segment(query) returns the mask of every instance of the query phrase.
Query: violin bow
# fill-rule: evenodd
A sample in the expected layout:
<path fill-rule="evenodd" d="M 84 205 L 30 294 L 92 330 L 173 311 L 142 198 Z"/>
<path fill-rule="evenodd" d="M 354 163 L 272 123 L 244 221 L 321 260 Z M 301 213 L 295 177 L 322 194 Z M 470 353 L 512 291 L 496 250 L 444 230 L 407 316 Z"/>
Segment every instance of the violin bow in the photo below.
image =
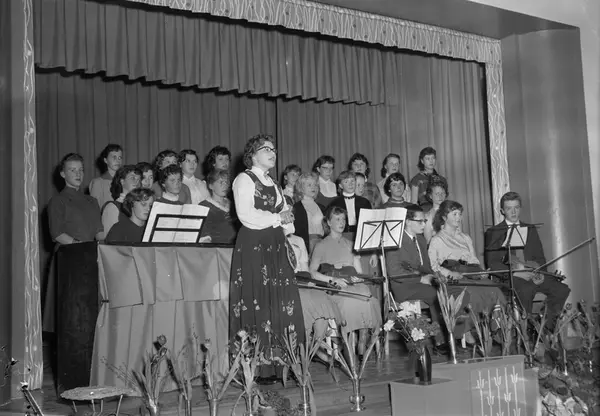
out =
<path fill-rule="evenodd" d="M 561 259 L 582 247 L 592 242 L 597 238 L 595 237 L 591 237 L 572 248 L 568 250 L 564 253 L 540 266 L 534 269 L 533 270 L 534 273 L 538 273 L 541 269 L 545 268 Z"/>
<path fill-rule="evenodd" d="M 372 295 L 368 295 L 357 293 L 347 291 L 331 287 L 324 287 L 320 286 L 297 283 L 297 287 L 301 288 L 310 289 L 314 289 L 324 291 L 330 291 L 339 294 L 350 296 L 354 296 L 367 299 L 371 299 Z"/>

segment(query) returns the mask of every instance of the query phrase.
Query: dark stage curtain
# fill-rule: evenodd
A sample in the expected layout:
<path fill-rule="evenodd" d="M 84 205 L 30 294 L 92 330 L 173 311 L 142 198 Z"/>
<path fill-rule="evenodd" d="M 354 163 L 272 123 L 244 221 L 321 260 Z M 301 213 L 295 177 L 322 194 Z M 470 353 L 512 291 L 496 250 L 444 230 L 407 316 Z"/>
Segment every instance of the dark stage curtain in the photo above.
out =
<path fill-rule="evenodd" d="M 198 14 L 180 13 L 168 9 L 86 0 L 34 0 L 35 46 L 36 65 L 43 68 L 64 68 L 68 71 L 81 70 L 90 74 L 102 72 L 110 77 L 118 76 L 200 88 L 294 98 L 376 104 L 397 102 L 396 89 L 389 87 L 397 84 L 399 75 L 395 67 L 395 53 L 370 46 L 337 42 L 298 32 L 291 32 L 276 28 L 215 19 Z"/>
<path fill-rule="evenodd" d="M 286 164 L 295 163 L 308 171 L 319 154 L 330 154 L 337 159 L 336 173 L 344 170 L 350 155 L 356 151 L 364 153 L 371 162 L 371 180 L 379 181 L 382 158 L 391 151 L 402 156 L 402 170 L 408 182 L 417 171 L 417 157 L 421 148 L 431 145 L 437 149 L 439 172 L 449 179 L 450 197 L 465 205 L 464 229 L 472 236 L 479 255 L 483 253 L 482 226 L 492 222 L 491 197 L 486 146 L 484 103 L 482 91 L 482 68 L 475 64 L 407 54 L 401 61 L 402 83 L 397 87 L 405 92 L 398 106 L 382 105 L 378 106 L 264 98 L 178 88 L 146 83 L 51 71 L 38 71 L 36 78 L 38 133 L 39 202 L 45 203 L 57 190 L 57 177 L 49 174 L 64 154 L 75 151 L 81 153 L 86 161 L 86 183 L 99 173 L 93 161 L 108 142 L 121 143 L 125 150 L 125 162 L 151 161 L 156 153 L 165 148 L 179 149 L 194 148 L 203 157 L 213 145 L 221 144 L 230 147 L 238 162 L 247 138 L 260 132 L 274 135 L 279 149 L 278 167 L 280 171 Z M 47 222 L 42 217 L 40 234 L 47 236 Z M 46 236 L 46 251 L 52 246 Z"/>
<path fill-rule="evenodd" d="M 418 154 L 423 147 L 432 146 L 437 150 L 438 172 L 449 180 L 450 198 L 464 205 L 463 230 L 472 236 L 479 258 L 483 256 L 483 226 L 492 223 L 491 192 L 486 133 L 484 68 L 476 63 L 410 54 L 398 54 L 398 71 L 403 75 L 398 87 L 399 104 L 374 106 L 319 103 L 313 101 L 277 100 L 277 123 L 280 154 L 279 171 L 288 163 L 296 162 L 304 169 L 309 169 L 319 155 L 330 154 L 336 158 L 335 175 L 346 169 L 348 160 L 355 151 L 365 154 L 370 162 L 370 181 L 377 182 L 381 180 L 380 172 L 384 156 L 391 152 L 401 155 L 401 171 L 408 182 L 417 172 Z"/>

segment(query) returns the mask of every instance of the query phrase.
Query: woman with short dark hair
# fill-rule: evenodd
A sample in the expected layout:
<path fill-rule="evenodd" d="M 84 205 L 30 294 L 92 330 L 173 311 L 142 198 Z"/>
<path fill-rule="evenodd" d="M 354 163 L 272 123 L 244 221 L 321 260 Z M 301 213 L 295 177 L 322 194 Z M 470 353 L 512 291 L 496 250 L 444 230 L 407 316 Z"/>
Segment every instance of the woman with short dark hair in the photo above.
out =
<path fill-rule="evenodd" d="M 150 189 L 144 188 L 137 188 L 128 193 L 125 197 L 122 206 L 123 217 L 113 226 L 107 235 L 105 241 L 111 243 L 137 243 L 142 242 L 146 224 L 154 201 L 154 194 Z"/>
<path fill-rule="evenodd" d="M 183 172 L 179 166 L 179 155 L 172 150 L 169 149 L 159 152 L 154 161 L 154 176 L 155 182 L 152 187 L 157 201 L 162 197 L 163 189 L 160 183 L 161 171 L 170 166 L 176 165 L 179 169 L 181 173 L 181 185 L 178 194 L 178 200 L 183 204 L 191 204 L 192 199 L 191 196 L 191 192 L 187 185 L 183 184 Z"/>
<path fill-rule="evenodd" d="M 295 330 L 298 336 L 298 343 L 303 343 L 305 336 L 302 308 L 295 276 L 296 258 L 284 234 L 284 229 L 293 230 L 294 216 L 285 201 L 282 189 L 268 175 L 268 171 L 275 168 L 277 153 L 270 135 L 258 135 L 249 139 L 245 147 L 243 160 L 247 170 L 238 175 L 233 184 L 234 201 L 237 215 L 242 225 L 237 238 L 232 260 L 229 301 L 230 305 L 230 339 L 234 339 L 238 331 L 244 329 L 256 330 L 265 351 L 274 352 L 279 348 L 276 341 L 276 337 L 283 337 L 285 330 Z M 261 377 L 274 375 L 272 366 L 261 366 L 260 373 Z"/>
<path fill-rule="evenodd" d="M 184 203 L 181 199 L 181 194 L 182 190 L 185 185 L 182 182 L 183 174 L 181 168 L 177 165 L 170 165 L 159 171 L 158 183 L 162 191 L 161 196 L 156 198 L 156 202 L 164 203 L 174 205 L 184 205 Z"/>
<path fill-rule="evenodd" d="M 404 200 L 404 196 L 406 187 L 406 181 L 404 177 L 401 173 L 397 172 L 389 175 L 385 182 L 384 187 L 384 192 L 389 197 L 388 201 L 383 204 L 382 208 L 396 207 L 400 207 L 405 208 L 411 204 Z"/>
<path fill-rule="evenodd" d="M 228 197 L 230 189 L 230 176 L 228 171 L 224 170 L 213 170 L 207 175 L 206 179 L 210 196 L 199 204 L 209 209 L 207 216 L 203 223 L 201 231 L 201 238 L 210 237 L 210 242 L 214 244 L 234 244 L 237 234 L 238 227 L 236 218 L 232 217 L 231 203 Z"/>
<path fill-rule="evenodd" d="M 105 233 L 108 233 L 112 227 L 120 220 L 122 204 L 127 194 L 140 186 L 141 172 L 133 165 L 126 165 L 116 171 L 111 184 L 111 195 L 113 200 L 106 203 L 102 209 L 102 222 Z"/>
<path fill-rule="evenodd" d="M 437 157 L 437 153 L 435 149 L 431 147 L 426 147 L 420 151 L 418 163 L 419 173 L 412 178 L 410 182 L 411 190 L 411 202 L 416 203 L 419 205 L 423 205 L 427 203 L 426 191 L 431 176 L 435 175 L 440 176 L 436 170 Z"/>
<path fill-rule="evenodd" d="M 91 180 L 89 187 L 90 195 L 97 200 L 100 208 L 104 207 L 105 203 L 113 200 L 112 199 L 110 189 L 113 177 L 119 168 L 121 168 L 123 160 L 123 150 L 121 146 L 117 144 L 108 144 L 101 153 L 99 158 L 102 171 L 102 175 Z"/>

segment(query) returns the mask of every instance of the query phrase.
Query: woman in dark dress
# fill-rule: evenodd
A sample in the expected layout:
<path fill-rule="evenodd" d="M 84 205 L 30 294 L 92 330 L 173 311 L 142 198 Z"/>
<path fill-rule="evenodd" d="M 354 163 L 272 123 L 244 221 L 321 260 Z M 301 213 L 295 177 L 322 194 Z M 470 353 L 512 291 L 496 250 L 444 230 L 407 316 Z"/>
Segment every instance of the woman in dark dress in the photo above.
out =
<path fill-rule="evenodd" d="M 199 204 L 210 209 L 202 227 L 201 234 L 201 238 L 210 237 L 210 242 L 216 244 L 234 244 L 237 234 L 237 220 L 231 216 L 231 203 L 228 197 L 230 189 L 230 176 L 228 171 L 215 169 L 210 172 L 206 178 L 208 188 L 210 196 Z"/>
<path fill-rule="evenodd" d="M 233 184 L 233 192 L 237 215 L 242 225 L 237 238 L 232 260 L 232 267 L 230 285 L 230 339 L 234 339 L 239 330 L 255 331 L 260 340 L 267 357 L 279 346 L 274 336 L 283 337 L 285 328 L 298 334 L 298 343 L 303 342 L 305 337 L 303 314 L 294 272 L 295 257 L 291 248 L 288 256 L 288 246 L 284 230 L 293 228 L 293 214 L 285 202 L 282 190 L 268 175 L 268 171 L 276 166 L 276 152 L 271 137 L 266 135 L 258 135 L 251 138 L 246 144 L 244 154 L 244 164 L 248 169 L 237 176 Z M 260 376 L 264 378 L 275 375 L 273 366 L 261 366 Z"/>
<path fill-rule="evenodd" d="M 427 198 L 426 193 L 429 181 L 432 176 L 439 175 L 436 170 L 437 156 L 436 150 L 431 147 L 427 147 L 422 149 L 419 155 L 419 161 L 418 163 L 419 173 L 412 178 L 410 182 L 411 190 L 411 196 L 410 201 L 419 205 L 423 205 L 429 202 Z"/>
<path fill-rule="evenodd" d="M 145 227 L 154 199 L 154 192 L 150 189 L 142 188 L 138 188 L 131 191 L 126 195 L 122 204 L 123 217 L 113 226 L 107 235 L 105 241 L 109 243 L 137 243 L 142 242 Z"/>
<path fill-rule="evenodd" d="M 132 190 L 140 187 L 140 183 L 142 174 L 135 165 L 125 165 L 117 170 L 111 182 L 110 190 L 113 200 L 106 203 L 102 208 L 102 222 L 104 231 L 107 235 L 111 229 L 117 222 L 123 218 L 121 207 L 126 195 Z"/>

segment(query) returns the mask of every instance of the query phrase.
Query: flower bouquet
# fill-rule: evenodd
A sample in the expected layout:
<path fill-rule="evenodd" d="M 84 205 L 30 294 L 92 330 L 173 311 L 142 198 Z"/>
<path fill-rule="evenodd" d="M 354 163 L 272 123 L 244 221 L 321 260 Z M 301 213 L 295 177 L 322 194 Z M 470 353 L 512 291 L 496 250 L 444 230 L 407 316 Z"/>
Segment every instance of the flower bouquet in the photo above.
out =
<path fill-rule="evenodd" d="M 384 330 L 389 331 L 393 330 L 399 332 L 404 339 L 408 348 L 411 352 L 412 356 L 417 358 L 417 373 L 422 384 L 430 384 L 432 367 L 430 352 L 427 345 L 429 338 L 435 336 L 440 332 L 440 328 L 437 322 L 432 323 L 430 319 L 421 315 L 419 307 L 413 308 L 409 306 L 410 302 L 405 302 L 398 308 L 393 310 L 389 315 L 388 320 L 384 326 Z"/>
<path fill-rule="evenodd" d="M 458 319 L 464 317 L 464 315 L 461 307 L 466 289 L 463 289 L 461 293 L 456 297 L 448 294 L 447 286 L 445 282 L 438 280 L 439 285 L 438 288 L 438 300 L 448 335 L 448 343 L 450 347 L 451 361 L 453 364 L 457 364 L 456 347 L 454 336 L 454 332 Z"/>
<path fill-rule="evenodd" d="M 353 404 L 352 411 L 361 411 L 365 408 L 362 405 L 365 398 L 360 393 L 360 384 L 369 358 L 373 350 L 380 340 L 381 326 L 373 329 L 364 354 L 361 360 L 356 353 L 349 338 L 355 334 L 342 330 L 346 326 L 346 322 L 340 323 L 336 323 L 336 327 L 342 342 L 346 356 L 334 345 L 329 345 L 322 340 L 320 346 L 330 355 L 331 359 L 329 368 L 335 381 L 339 383 L 334 365 L 337 360 L 342 370 L 347 374 L 351 381 L 353 386 L 353 391 L 349 401 Z"/>
<path fill-rule="evenodd" d="M 250 334 L 244 330 L 240 330 L 237 334 L 234 343 L 235 356 L 239 356 L 239 370 L 232 380 L 243 390 L 235 401 L 234 410 L 243 397 L 246 403 L 246 411 L 245 415 L 249 416 L 257 414 L 260 403 L 265 402 L 255 380 L 258 372 L 259 366 L 271 363 L 265 357 L 260 344 L 260 340 L 254 332 Z"/>
<path fill-rule="evenodd" d="M 204 358 L 204 368 L 203 372 L 204 378 L 205 388 L 210 407 L 210 416 L 217 416 L 218 412 L 218 405 L 230 384 L 238 372 L 240 368 L 242 356 L 242 350 L 238 349 L 231 362 L 226 376 L 224 378 L 213 370 L 214 362 L 216 358 L 212 353 L 210 339 L 209 339 L 203 344 Z"/>
<path fill-rule="evenodd" d="M 313 333 L 307 335 L 305 343 L 298 344 L 297 339 L 297 334 L 293 328 L 291 330 L 286 328 L 282 339 L 277 338 L 283 349 L 283 358 L 279 357 L 274 357 L 283 367 L 283 382 L 286 387 L 289 370 L 291 370 L 297 382 L 301 389 L 301 398 L 300 409 L 305 414 L 309 414 L 311 409 L 316 414 L 316 409 L 314 397 L 314 389 L 311 375 L 309 369 L 311 362 L 320 348 L 327 334 L 326 332 L 320 335 Z"/>

